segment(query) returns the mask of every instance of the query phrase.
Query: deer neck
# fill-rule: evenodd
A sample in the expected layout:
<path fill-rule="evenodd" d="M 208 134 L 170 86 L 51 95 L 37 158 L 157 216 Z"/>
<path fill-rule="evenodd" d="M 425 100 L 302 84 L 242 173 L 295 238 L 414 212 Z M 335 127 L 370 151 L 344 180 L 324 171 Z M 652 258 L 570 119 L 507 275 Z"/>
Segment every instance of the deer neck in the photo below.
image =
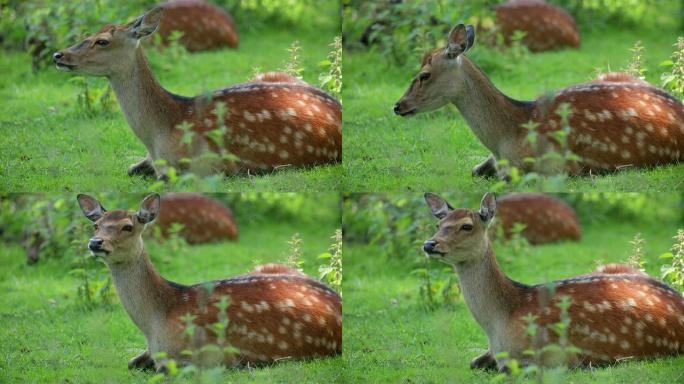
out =
<path fill-rule="evenodd" d="M 466 304 L 477 321 L 491 339 L 495 335 L 499 334 L 524 296 L 524 288 L 515 285 L 500 269 L 488 239 L 484 238 L 485 257 L 476 260 L 458 263 L 454 265 L 460 281 L 460 285 Z"/>
<path fill-rule="evenodd" d="M 458 62 L 463 80 L 461 94 L 452 100 L 466 120 L 468 124 L 480 141 L 497 157 L 501 156 L 500 149 L 505 145 L 522 138 L 526 133 L 521 126 L 532 118 L 533 103 L 517 101 L 508 97 L 498 90 L 488 77 L 474 63 L 464 56 L 458 56 Z"/>
<path fill-rule="evenodd" d="M 174 128 L 174 124 L 181 110 L 180 102 L 174 99 L 171 94 L 162 87 L 156 79 L 150 68 L 146 59 L 141 44 L 135 50 L 135 58 L 131 66 L 109 77 L 113 89 L 127 121 L 134 132 L 152 153 L 153 144 L 160 135 L 166 135 Z"/>
<path fill-rule="evenodd" d="M 141 247 L 137 256 L 133 262 L 109 265 L 118 296 L 127 313 L 139 329 L 141 329 L 147 338 L 153 337 L 154 331 L 164 319 L 175 299 L 174 290 L 158 273 L 154 268 L 145 249 Z"/>

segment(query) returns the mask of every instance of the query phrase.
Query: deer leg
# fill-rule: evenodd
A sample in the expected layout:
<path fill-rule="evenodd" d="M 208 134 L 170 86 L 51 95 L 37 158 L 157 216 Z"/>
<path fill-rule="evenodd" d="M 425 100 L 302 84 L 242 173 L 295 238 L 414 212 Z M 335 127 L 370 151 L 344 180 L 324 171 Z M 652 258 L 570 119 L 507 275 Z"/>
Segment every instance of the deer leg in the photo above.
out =
<path fill-rule="evenodd" d="M 135 175 L 150 176 L 155 176 L 155 170 L 152 164 L 152 160 L 149 154 L 148 154 L 145 159 L 135 164 L 131 165 L 128 169 L 128 175 L 131 176 Z"/>
<path fill-rule="evenodd" d="M 497 369 L 497 364 L 496 360 L 492 357 L 491 353 L 488 349 L 488 351 L 472 360 L 470 364 L 471 369 L 493 370 Z"/>
<path fill-rule="evenodd" d="M 495 177 L 497 174 L 496 164 L 496 160 L 492 154 L 486 160 L 476 166 L 472 170 L 472 175 L 474 176 L 491 177 Z"/>
<path fill-rule="evenodd" d="M 135 369 L 146 370 L 153 369 L 155 365 L 154 361 L 151 357 L 148 350 L 145 350 L 143 353 L 131 359 L 128 363 L 128 369 Z"/>

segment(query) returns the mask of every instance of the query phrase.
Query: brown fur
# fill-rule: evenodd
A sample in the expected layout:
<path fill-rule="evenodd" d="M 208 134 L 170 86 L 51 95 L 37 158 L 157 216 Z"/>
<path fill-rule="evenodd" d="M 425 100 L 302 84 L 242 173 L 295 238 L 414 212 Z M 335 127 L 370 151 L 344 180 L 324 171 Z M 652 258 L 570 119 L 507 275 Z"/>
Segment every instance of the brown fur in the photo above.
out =
<path fill-rule="evenodd" d="M 510 38 L 514 31 L 519 30 L 527 34 L 521 42 L 533 52 L 538 52 L 568 47 L 577 48 L 580 44 L 580 37 L 574 19 L 564 9 L 539 1 L 517 1 L 508 1 L 510 2 L 495 7 L 497 25 L 504 38 L 506 43 L 510 44 Z"/>
<path fill-rule="evenodd" d="M 511 193 L 497 200 L 497 220 L 503 228 L 504 238 L 509 239 L 512 233 L 511 231 L 515 223 L 525 224 L 525 229 L 520 233 L 525 238 L 532 244 L 540 244 L 568 240 L 579 240 L 581 236 L 581 229 L 574 210 L 562 201 L 549 195 L 541 193 Z"/>
<path fill-rule="evenodd" d="M 179 31 L 183 33 L 180 43 L 189 51 L 194 52 L 215 49 L 224 47 L 237 48 L 239 43 L 238 31 L 232 17 L 224 10 L 203 0 L 174 0 L 163 4 L 164 14 L 158 29 L 163 43 L 168 44 L 169 37 L 172 31 Z"/>
<path fill-rule="evenodd" d="M 190 244 L 196 244 L 228 240 L 236 240 L 238 236 L 238 229 L 231 210 L 218 201 L 198 193 L 168 193 L 161 198 L 161 208 L 159 216 L 155 222 L 161 229 L 162 236 L 167 237 L 170 227 L 176 223 L 183 225 L 183 229 L 178 233 Z"/>

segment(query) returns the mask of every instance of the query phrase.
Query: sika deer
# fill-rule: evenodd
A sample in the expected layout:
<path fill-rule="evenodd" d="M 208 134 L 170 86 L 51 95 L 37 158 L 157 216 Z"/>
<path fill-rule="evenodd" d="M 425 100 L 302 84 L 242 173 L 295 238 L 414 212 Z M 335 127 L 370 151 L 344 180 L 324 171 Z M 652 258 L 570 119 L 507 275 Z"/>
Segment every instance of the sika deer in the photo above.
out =
<path fill-rule="evenodd" d="M 538 161 L 534 170 L 525 159 L 529 157 L 539 158 L 544 154 L 558 148 L 559 143 L 549 135 L 562 128 L 557 112 L 560 104 L 566 103 L 570 105 L 572 113 L 569 118 L 570 132 L 567 140 L 568 148 L 582 159 L 578 162 L 567 162 L 566 168 L 572 174 L 615 170 L 625 166 L 646 167 L 678 162 L 684 159 L 684 107 L 681 102 L 664 91 L 622 74 L 607 76 L 603 80 L 586 83 L 560 90 L 552 97 L 543 96 L 532 102 L 524 102 L 511 99 L 499 91 L 479 68 L 464 53 L 473 47 L 475 36 L 474 27 L 459 24 L 448 34 L 448 48 L 437 49 L 425 55 L 420 71 L 394 109 L 396 115 L 409 116 L 437 109 L 450 102 L 455 104 L 477 137 L 493 153 L 488 159 L 473 169 L 473 175 L 491 176 L 497 174 L 496 159 L 507 159 L 511 165 L 525 171 L 535 171 L 546 174 L 559 171 Z M 527 139 L 528 130 L 521 126 L 529 121 L 539 124 L 537 145 L 532 145 Z M 498 174 L 504 178 L 507 174 L 506 169 L 500 169 Z"/>
<path fill-rule="evenodd" d="M 517 30 L 524 31 L 526 34 L 521 43 L 528 47 L 530 51 L 535 52 L 550 50 L 566 47 L 580 47 L 580 38 L 573 17 L 561 8 L 539 0 L 511 0 L 494 8 L 496 15 L 496 22 L 498 29 L 504 37 L 506 43 L 510 43 L 510 36 Z"/>
<path fill-rule="evenodd" d="M 224 10 L 203 0 L 173 0 L 163 4 L 164 14 L 159 26 L 159 33 L 164 44 L 168 43 L 171 32 L 179 30 L 183 34 L 179 41 L 187 50 L 193 52 L 226 47 L 237 48 L 239 40 L 237 28 L 231 16 Z"/>
<path fill-rule="evenodd" d="M 218 201 L 198 193 L 167 193 L 161 199 L 161 207 L 159 216 L 155 223 L 160 227 L 162 237 L 167 237 L 173 224 L 181 224 L 184 228 L 178 233 L 190 244 L 195 244 L 238 239 L 238 230 L 231 210 Z"/>
<path fill-rule="evenodd" d="M 526 225 L 520 234 L 532 244 L 540 244 L 566 240 L 579 240 L 581 236 L 581 229 L 574 210 L 562 201 L 549 195 L 541 193 L 510 193 L 497 201 L 497 220 L 501 225 L 505 239 L 509 239 L 512 235 L 513 226 L 517 223 Z"/>
<path fill-rule="evenodd" d="M 215 342 L 216 335 L 206 326 L 217 322 L 217 309 L 215 305 L 220 296 L 229 296 L 230 304 L 227 310 L 230 324 L 225 336 L 228 343 L 240 351 L 235 354 L 227 354 L 223 363 L 230 366 L 274 363 L 282 359 L 306 359 L 340 354 L 342 349 L 341 299 L 337 293 L 325 285 L 285 266 L 266 265 L 249 274 L 212 282 L 187 286 L 174 283 L 162 278 L 153 266 L 145 249 L 141 235 L 146 225 L 156 219 L 160 209 L 160 197 L 156 194 L 149 195 L 143 201 L 137 213 L 118 210 L 107 212 L 95 198 L 81 194 L 76 198 L 85 216 L 94 223 L 95 233 L 87 245 L 93 254 L 102 258 L 109 268 L 120 300 L 131 319 L 144 334 L 147 341 L 147 351 L 129 362 L 129 368 L 150 368 L 165 369 L 165 359 L 155 357 L 158 352 L 166 352 L 168 357 L 184 363 L 187 359 L 181 352 L 196 345 L 196 340 L 191 341 L 183 334 L 184 324 L 181 317 L 187 314 L 195 315 L 194 324 L 205 333 L 207 342 Z M 213 293 L 209 294 L 207 284 L 213 285 Z"/>
<path fill-rule="evenodd" d="M 183 169 L 182 158 L 196 158 L 209 152 L 219 153 L 222 146 L 239 159 L 202 156 L 209 164 L 201 164 L 205 170 L 194 173 L 217 172 L 266 171 L 289 165 L 300 167 L 339 162 L 341 158 L 341 105 L 337 100 L 322 91 L 302 82 L 249 82 L 232 86 L 206 95 L 188 98 L 176 95 L 167 91 L 157 82 L 147 63 L 139 40 L 155 32 L 162 15 L 162 8 L 155 8 L 126 25 L 107 26 L 75 46 L 54 54 L 54 61 L 59 69 L 94 76 L 104 76 L 109 79 L 126 119 L 134 132 L 147 148 L 149 157 L 129 168 L 129 174 L 155 174 L 164 179 L 168 165 Z M 191 124 L 195 137 L 190 144 L 183 142 L 184 131 L 178 128 L 182 123 Z M 222 122 L 217 122 L 217 103 L 223 103 L 227 109 Z M 227 130 L 221 139 L 216 139 L 210 132 L 220 128 L 223 123 Z"/>
<path fill-rule="evenodd" d="M 545 285 L 528 286 L 511 280 L 499 268 L 487 234 L 487 229 L 496 212 L 496 199 L 492 192 L 484 196 L 479 211 L 468 209 L 454 209 L 439 196 L 427 192 L 425 199 L 432 212 L 439 220 L 437 233 L 422 246 L 430 258 L 452 265 L 458 275 L 465 302 L 476 320 L 486 333 L 489 343 L 488 351 L 472 361 L 471 368 L 505 368 L 508 359 L 496 356 L 501 352 L 508 352 L 509 357 L 525 363 L 529 362 L 523 352 L 534 345 L 525 334 L 526 323 L 520 318 L 529 314 L 538 315 L 537 325 L 544 326 L 558 322 L 560 310 L 555 305 L 561 296 L 569 296 L 572 301 L 568 311 L 570 317 L 569 342 L 582 351 L 570 357 L 569 365 L 604 364 L 615 363 L 626 358 L 649 358 L 684 353 L 684 299 L 680 293 L 663 283 L 625 266 L 608 268 L 611 273 L 598 272 L 553 282 L 555 289 L 554 293 Z M 555 343 L 558 337 L 550 331 L 545 342 Z M 554 356 L 544 356 L 544 364 L 553 363 Z M 547 305 L 543 307 L 539 304 L 545 301 Z"/>

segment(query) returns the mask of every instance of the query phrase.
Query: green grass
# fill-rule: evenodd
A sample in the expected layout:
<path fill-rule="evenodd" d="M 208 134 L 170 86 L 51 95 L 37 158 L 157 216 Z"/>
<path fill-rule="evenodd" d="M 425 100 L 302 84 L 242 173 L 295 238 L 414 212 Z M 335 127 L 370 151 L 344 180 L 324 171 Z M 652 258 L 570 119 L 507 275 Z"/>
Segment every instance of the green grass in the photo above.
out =
<path fill-rule="evenodd" d="M 421 282 L 411 273 L 414 257 L 421 255 L 419 248 L 402 250 L 404 257 L 397 255 L 386 255 L 383 249 L 375 245 L 347 243 L 345 258 L 345 328 L 344 339 L 346 359 L 354 363 L 349 375 L 352 382 L 435 383 L 489 383 L 496 374 L 470 370 L 469 361 L 487 349 L 487 338 L 473 318 L 462 299 L 450 310 L 442 306 L 433 311 L 426 310 L 420 303 L 418 287 Z M 657 259 L 659 255 L 669 250 L 673 243 L 671 238 L 683 225 L 669 218 L 655 225 L 651 222 L 633 223 L 606 220 L 583 225 L 583 239 L 577 243 L 564 243 L 534 247 L 523 257 L 515 257 L 507 247 L 495 244 L 495 251 L 502 268 L 511 278 L 524 283 L 533 284 L 589 272 L 596 268 L 596 259 L 605 263 L 625 260 L 632 250 L 629 243 L 638 231 L 646 241 L 647 272 L 657 277 L 660 263 Z M 572 370 L 561 383 L 671 383 L 684 381 L 684 356 L 650 361 L 631 362 L 604 368 Z M 431 236 L 427 232 L 422 240 Z"/>
<path fill-rule="evenodd" d="M 0 383 L 145 383 L 154 373 L 127 370 L 127 361 L 144 348 L 145 342 L 142 332 L 138 330 L 118 302 L 110 306 L 99 306 L 92 310 L 85 310 L 76 297 L 77 280 L 69 274 L 72 255 L 66 255 L 61 259 L 43 259 L 35 266 L 26 266 L 23 251 L 15 245 L 3 245 L 0 255 L 0 336 Z M 289 249 L 287 242 L 296 231 L 303 240 L 304 271 L 316 277 L 320 261 L 315 258 L 330 247 L 330 237 L 339 225 L 339 216 L 322 221 L 305 220 L 297 221 L 258 221 L 240 226 L 240 241 L 190 247 L 180 253 L 174 253 L 169 246 L 148 241 L 146 245 L 154 263 L 164 277 L 182 283 L 193 283 L 232 276 L 250 271 L 257 262 L 284 261 Z M 290 362 L 263 368 L 225 371 L 220 382 L 337 382 L 346 364 L 342 356 L 305 362 Z"/>
<path fill-rule="evenodd" d="M 451 106 L 438 111 L 406 119 L 393 115 L 392 108 L 406 90 L 420 63 L 421 54 L 416 53 L 406 66 L 392 66 L 375 51 L 351 50 L 345 51 L 344 64 L 345 77 L 344 150 L 344 168 L 347 175 L 343 183 L 343 190 L 356 191 L 388 191 L 459 190 L 484 192 L 499 180 L 471 177 L 471 169 L 491 153 L 479 142 L 455 107 Z M 530 55 L 519 61 L 476 44 L 469 55 L 490 77 L 496 86 L 509 96 L 518 99 L 531 100 L 549 90 L 554 90 L 595 78 L 596 68 L 618 70 L 626 66 L 631 55 L 629 49 L 640 39 L 645 47 L 645 67 L 648 71 L 647 80 L 658 85 L 661 69 L 658 64 L 671 56 L 678 32 L 674 28 L 663 26 L 657 30 L 640 27 L 627 30 L 612 29 L 589 31 L 582 31 L 582 45 L 580 50 L 567 50 Z M 562 191 L 663 191 L 684 189 L 684 163 L 647 170 L 630 170 L 598 177 L 579 177 L 570 179 Z"/>
<path fill-rule="evenodd" d="M 0 191 L 55 191 L 104 190 L 137 191 L 146 190 L 156 180 L 126 176 L 128 166 L 144 157 L 146 150 L 126 122 L 117 104 L 112 113 L 98 113 L 91 117 L 86 116 L 77 103 L 78 86 L 68 81 L 72 76 L 50 66 L 34 74 L 31 70 L 29 54 L 3 51 L 0 57 L 0 97 L 3 101 L 3 112 L 0 123 Z M 319 73 L 324 70 L 317 64 L 326 58 L 334 36 L 339 35 L 339 26 L 332 22 L 322 26 L 298 30 L 291 28 L 272 28 L 245 31 L 241 35 L 240 48 L 199 53 L 173 59 L 148 47 L 146 53 L 161 84 L 172 92 L 188 96 L 246 81 L 252 77 L 255 68 L 265 71 L 280 70 L 288 60 L 287 48 L 297 39 L 301 45 L 301 63 L 305 70 L 302 74 L 305 80 L 317 86 Z M 226 178 L 215 185 L 204 186 L 200 188 L 222 191 L 236 190 L 279 191 L 326 191 L 337 190 L 342 170 L 340 164 L 302 169 L 278 171 L 258 177 L 239 176 Z M 105 85 L 106 79 L 97 79 L 91 82 L 97 87 Z"/>

